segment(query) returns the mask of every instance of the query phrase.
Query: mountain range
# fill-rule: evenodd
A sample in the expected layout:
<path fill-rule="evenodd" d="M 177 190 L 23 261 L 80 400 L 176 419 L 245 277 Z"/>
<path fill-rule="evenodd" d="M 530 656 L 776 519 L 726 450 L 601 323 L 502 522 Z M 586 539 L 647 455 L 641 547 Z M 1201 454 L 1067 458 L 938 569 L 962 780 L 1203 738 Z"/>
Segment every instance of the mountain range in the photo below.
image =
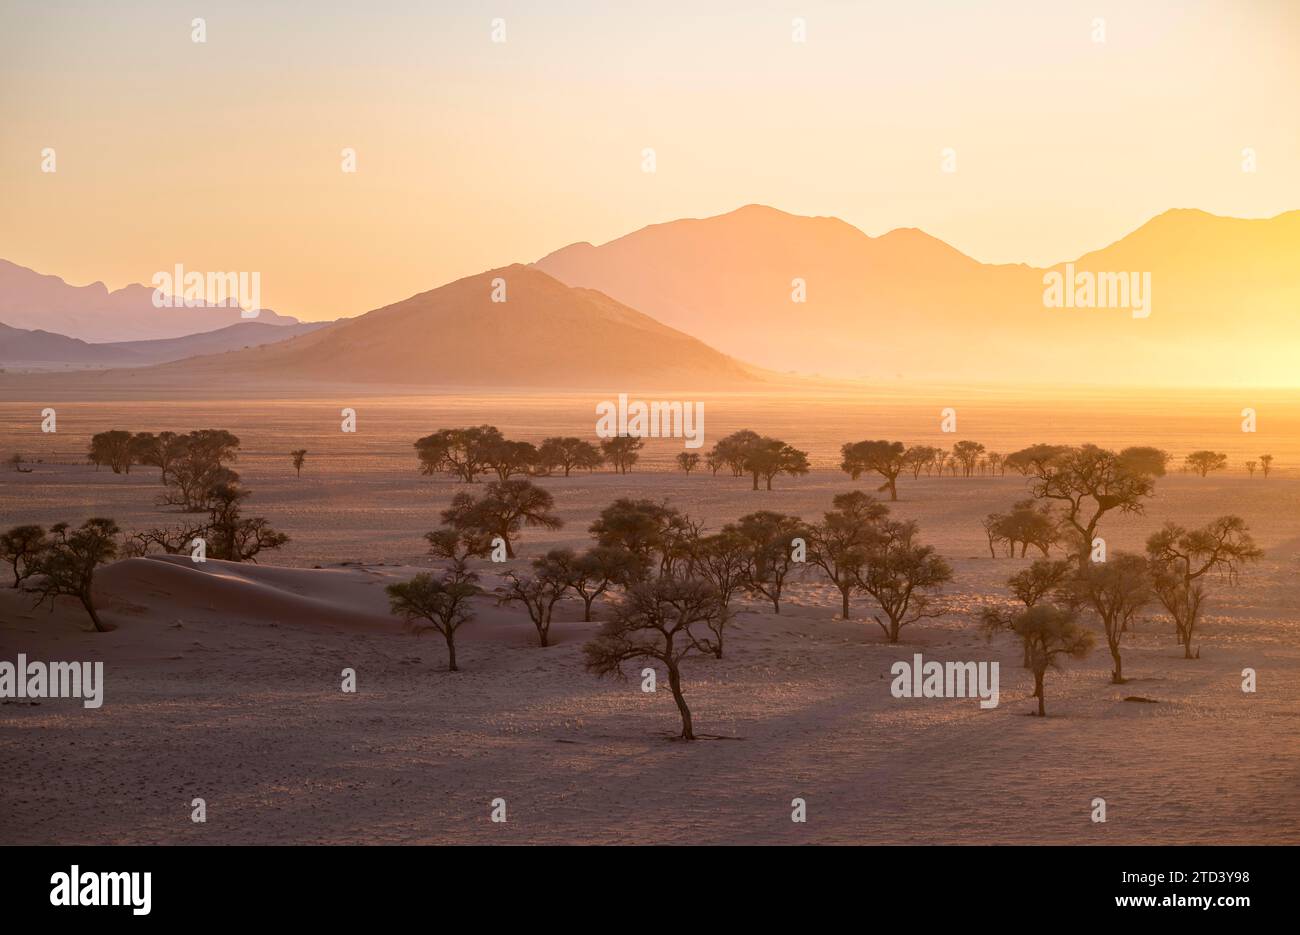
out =
<path fill-rule="evenodd" d="M 297 324 L 299 319 L 278 314 L 271 309 L 260 309 L 256 319 L 245 319 L 238 307 L 207 306 L 158 308 L 153 304 L 154 288 L 135 283 L 111 292 L 101 281 L 79 287 L 71 285 L 57 276 L 42 274 L 5 260 L 0 260 L 0 322 L 18 329 L 40 330 L 95 343 L 169 339 L 252 321 L 260 324 L 276 326 Z"/>
<path fill-rule="evenodd" d="M 769 384 L 781 372 L 881 381 L 1040 385 L 1095 384 L 1122 386 L 1293 385 L 1297 343 L 1294 317 L 1300 306 L 1300 210 L 1256 220 L 1220 217 L 1196 210 L 1168 210 L 1106 248 L 1049 268 L 979 262 L 920 230 L 903 228 L 873 237 L 836 218 L 799 216 L 755 204 L 723 215 L 652 225 L 602 245 L 575 243 L 526 266 L 517 264 L 470 276 L 329 326 L 290 331 L 297 319 L 274 315 L 245 329 L 195 327 L 238 309 L 154 309 L 149 288 L 134 285 L 110 294 L 101 283 L 79 288 L 0 261 L 0 322 L 82 337 L 89 331 L 119 343 L 64 347 L 69 362 L 82 353 L 86 365 L 130 368 L 195 354 L 218 354 L 185 361 L 185 380 L 215 379 L 232 372 L 284 381 L 521 387 L 634 389 L 639 386 L 704 388 Z M 1110 273 L 1144 286 L 1145 310 L 1048 301 L 1052 274 L 1098 276 Z M 136 330 L 205 329 L 211 337 L 144 349 L 121 339 Z M 23 339 L 50 348 L 58 336 L 36 332 Z M 173 363 L 156 368 L 165 379 L 182 379 Z M 505 301 L 494 301 L 498 281 L 505 283 Z M 293 339 L 271 342 L 277 331 Z"/>
<path fill-rule="evenodd" d="M 1066 272 L 1065 262 L 1050 268 L 983 264 L 917 229 L 898 229 L 874 238 L 836 218 L 796 216 L 755 204 L 722 216 L 652 225 L 600 246 L 580 242 L 550 254 L 534 264 L 567 284 L 597 289 L 723 351 L 767 368 L 854 378 L 966 381 L 1193 385 L 1294 382 L 1297 331 L 1293 322 L 1300 305 L 1300 210 L 1258 220 L 1219 217 L 1197 210 L 1173 210 L 1159 215 L 1116 243 L 1071 261 L 1075 271 L 1151 274 L 1151 304 L 1149 317 L 1136 319 L 1128 309 L 1046 307 L 1044 277 L 1049 271 Z M 807 301 L 792 301 L 798 279 L 803 281 Z"/>

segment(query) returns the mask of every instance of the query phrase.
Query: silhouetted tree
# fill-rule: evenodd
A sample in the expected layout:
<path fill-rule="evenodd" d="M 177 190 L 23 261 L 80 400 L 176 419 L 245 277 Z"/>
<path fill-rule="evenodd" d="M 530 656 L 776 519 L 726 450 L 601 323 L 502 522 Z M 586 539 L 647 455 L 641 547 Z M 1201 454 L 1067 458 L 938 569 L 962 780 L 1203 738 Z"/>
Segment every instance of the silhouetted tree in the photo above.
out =
<path fill-rule="evenodd" d="M 1044 444 L 1040 443 L 1011 453 L 1005 456 L 1003 464 L 1024 476 L 1042 472 L 1047 464 L 1068 450 L 1066 446 Z"/>
<path fill-rule="evenodd" d="M 874 540 L 877 525 L 888 516 L 889 508 L 861 490 L 838 495 L 832 500 L 834 509 L 824 514 L 823 521 L 807 529 L 807 561 L 822 570 L 840 592 L 842 605 L 842 619 L 850 619 L 850 596 L 857 585 L 857 576 L 867 559 L 868 551 Z"/>
<path fill-rule="evenodd" d="M 46 549 L 45 530 L 40 525 L 20 525 L 11 528 L 0 535 L 0 559 L 12 566 L 14 577 L 13 588 L 21 588 L 23 581 L 32 575 L 43 551 Z"/>
<path fill-rule="evenodd" d="M 1030 465 L 1031 491 L 1035 498 L 1060 501 L 1065 505 L 1064 526 L 1075 533 L 1078 551 L 1076 556 L 1081 568 L 1088 564 L 1093 541 L 1099 524 L 1106 513 L 1117 509 L 1123 513 L 1143 513 L 1143 500 L 1154 492 L 1153 464 L 1089 444 L 1063 450 L 1054 457 Z"/>
<path fill-rule="evenodd" d="M 1260 465 L 1265 480 L 1269 476 L 1274 458 L 1271 454 L 1264 454 L 1259 457 Z"/>
<path fill-rule="evenodd" d="M 304 464 L 307 453 L 307 449 L 297 449 L 290 453 L 297 477 L 300 477 L 301 471 Z"/>
<path fill-rule="evenodd" d="M 775 613 L 780 614 L 780 600 L 786 579 L 795 565 L 793 539 L 798 538 L 808 539 L 807 529 L 799 518 L 771 511 L 759 511 L 742 516 L 736 523 L 725 525 L 722 533 L 737 536 L 745 542 L 743 578 L 746 590 L 766 598 L 772 603 Z"/>
<path fill-rule="evenodd" d="M 538 448 L 527 442 L 502 439 L 487 444 L 484 457 L 484 464 L 494 472 L 499 480 L 505 481 L 516 475 L 527 475 L 537 468 L 539 457 Z"/>
<path fill-rule="evenodd" d="M 688 475 L 697 467 L 701 459 L 699 453 L 689 452 L 681 452 L 676 457 L 676 464 Z"/>
<path fill-rule="evenodd" d="M 991 553 L 996 542 L 1007 542 L 1009 556 L 1014 556 L 1016 544 L 1020 546 L 1020 556 L 1025 557 L 1029 545 L 1038 548 L 1046 558 L 1050 549 L 1059 539 L 1059 522 L 1049 502 L 1036 507 L 1032 499 L 1015 502 L 1009 514 L 991 514 L 984 520 L 984 527 L 989 540 Z"/>
<path fill-rule="evenodd" d="M 443 635 L 447 646 L 449 671 L 458 671 L 455 648 L 455 634 L 459 628 L 475 619 L 470 599 L 482 591 L 477 584 L 478 576 L 467 568 L 463 562 L 457 562 L 449 570 L 438 576 L 428 573 L 420 573 L 407 582 L 389 585 L 386 589 L 392 613 L 402 618 L 408 628 L 417 634 L 433 629 Z"/>
<path fill-rule="evenodd" d="M 454 528 L 501 539 L 505 545 L 507 557 L 514 558 L 513 541 L 524 526 L 558 530 L 563 524 L 562 520 L 551 513 L 554 503 L 552 495 L 525 478 L 490 482 L 480 498 L 465 492 L 455 494 L 449 508 L 441 513 L 442 521 Z"/>
<path fill-rule="evenodd" d="M 98 433 L 92 436 L 88 457 L 93 464 L 109 466 L 115 474 L 130 473 L 130 468 L 135 459 L 136 451 L 132 442 L 132 433 L 121 430 L 112 430 Z"/>
<path fill-rule="evenodd" d="M 1050 669 L 1061 669 L 1061 657 L 1085 658 L 1095 644 L 1094 634 L 1080 625 L 1075 610 L 1047 604 L 1038 604 L 1014 616 L 1012 629 L 1029 648 L 1030 667 L 1034 675 L 1035 687 L 1033 697 L 1037 698 L 1037 716 L 1045 716 L 1045 674 Z"/>
<path fill-rule="evenodd" d="M 1091 608 L 1101 621 L 1113 663 L 1111 682 L 1119 685 L 1124 682 L 1120 649 L 1121 640 L 1134 616 L 1153 599 L 1151 578 L 1146 561 L 1142 556 L 1123 552 L 1114 552 L 1104 562 L 1090 563 L 1078 572 L 1068 584 L 1074 600 Z"/>
<path fill-rule="evenodd" d="M 629 661 L 657 661 L 667 668 L 670 689 L 678 708 L 682 724 L 681 739 L 694 740 L 692 718 L 682 690 L 681 662 L 692 653 L 715 655 L 712 641 L 702 631 L 723 613 L 720 600 L 712 586 L 703 581 L 662 576 L 632 586 L 623 601 L 614 607 L 614 616 L 584 648 L 586 669 L 599 676 L 626 677 L 622 666 Z"/>
<path fill-rule="evenodd" d="M 524 577 L 511 569 L 505 572 L 503 584 L 496 589 L 499 604 L 519 603 L 523 605 L 538 633 L 541 647 L 549 646 L 549 631 L 555 606 L 570 589 L 570 571 L 576 556 L 570 549 L 555 549 L 532 561 L 533 574 Z"/>
<path fill-rule="evenodd" d="M 1255 470 L 1257 466 L 1257 462 L 1253 460 L 1249 460 L 1245 462 L 1245 465 L 1249 476 L 1253 477 Z"/>
<path fill-rule="evenodd" d="M 187 512 L 199 512 L 211 509 L 210 495 L 213 491 L 238 482 L 238 475 L 225 465 L 238 459 L 239 438 L 224 430 L 207 429 L 188 433 L 182 446 L 178 442 L 179 452 L 170 463 L 165 481 L 167 491 L 160 500 L 164 504 L 179 506 Z"/>
<path fill-rule="evenodd" d="M 590 622 L 593 602 L 614 587 L 624 587 L 644 578 L 648 570 L 648 558 L 620 547 L 596 546 L 573 558 L 567 566 L 567 581 L 569 586 L 584 603 L 584 622 Z"/>
<path fill-rule="evenodd" d="M 762 441 L 762 437 L 752 430 L 747 429 L 738 431 L 719 440 L 710 451 L 709 456 L 711 462 L 728 467 L 734 477 L 744 476 L 746 456 L 751 446 Z M 718 469 L 714 467 L 714 474 Z"/>
<path fill-rule="evenodd" d="M 189 436 L 169 431 L 164 431 L 155 435 L 151 433 L 138 433 L 132 438 L 138 462 L 144 465 L 160 467 L 160 481 L 165 485 L 170 482 L 172 467 L 183 455 L 189 443 Z"/>
<path fill-rule="evenodd" d="M 876 600 L 889 623 L 882 621 L 879 615 L 872 615 L 890 643 L 898 642 L 901 629 L 921 619 L 937 617 L 944 613 L 943 609 L 933 609 L 933 594 L 952 578 L 951 566 L 929 546 L 916 544 L 917 525 L 913 522 L 886 520 L 878 524 L 864 564 L 855 572 L 857 586 Z"/>
<path fill-rule="evenodd" d="M 956 460 L 961 465 L 963 476 L 968 477 L 973 474 L 975 465 L 981 455 L 985 450 L 985 445 L 972 441 L 960 441 L 953 445 L 952 453 Z"/>
<path fill-rule="evenodd" d="M 843 444 L 841 451 L 842 457 L 841 468 L 856 481 L 864 471 L 876 473 L 884 478 L 884 482 L 876 491 L 881 492 L 888 490 L 891 502 L 897 500 L 896 479 L 908 464 L 907 451 L 902 442 L 880 440 Z"/>
<path fill-rule="evenodd" d="M 1194 655 L 1191 643 L 1205 597 L 1204 579 L 1208 572 L 1219 572 L 1233 582 L 1242 566 L 1262 557 L 1263 551 L 1256 547 L 1244 519 L 1229 515 L 1220 517 L 1200 529 L 1189 530 L 1171 522 L 1147 539 L 1146 550 L 1153 572 L 1155 594 L 1175 623 L 1178 639 L 1185 649 L 1185 659 L 1199 658 L 1199 648 Z"/>
<path fill-rule="evenodd" d="M 1226 453 L 1220 453 L 1207 450 L 1200 450 L 1187 455 L 1185 461 L 1187 467 L 1195 471 L 1202 477 L 1206 477 L 1210 471 L 1223 470 L 1227 465 L 1227 457 Z"/>
<path fill-rule="evenodd" d="M 630 472 L 633 466 L 640 458 L 639 452 L 644 446 L 643 439 L 633 436 L 616 436 L 601 441 L 600 445 L 604 460 L 609 462 L 618 474 L 626 474 Z"/>
<path fill-rule="evenodd" d="M 589 530 L 600 546 L 625 549 L 648 560 L 657 553 L 661 570 L 667 569 L 677 531 L 687 522 L 680 511 L 663 502 L 646 499 L 619 498 L 601 511 L 597 519 L 590 525 Z"/>
<path fill-rule="evenodd" d="M 752 476 L 754 490 L 758 490 L 758 482 L 760 477 L 765 480 L 767 490 L 772 490 L 772 479 L 779 474 L 786 474 L 792 476 L 803 475 L 809 473 L 809 464 L 806 452 L 798 450 L 778 439 L 764 437 L 750 443 L 744 450 L 742 466 L 744 471 Z"/>
<path fill-rule="evenodd" d="M 98 566 L 117 558 L 117 537 L 121 531 L 116 522 L 107 518 L 90 518 L 74 531 L 64 522 L 51 527 L 49 537 L 32 570 L 34 586 L 30 589 L 38 595 L 37 607 L 48 601 L 53 609 L 54 599 L 60 595 L 77 598 L 90 617 L 96 631 L 105 633 L 109 628 L 102 623 L 95 607 L 92 593 L 94 574 Z"/>
<path fill-rule="evenodd" d="M 923 469 L 929 473 L 938 457 L 943 453 L 940 449 L 930 446 L 911 446 L 906 451 L 904 457 L 906 464 L 912 471 L 914 479 L 918 478 Z"/>
<path fill-rule="evenodd" d="M 747 575 L 750 567 L 751 543 L 743 536 L 733 530 L 701 538 L 698 543 L 695 567 L 700 577 L 711 585 L 719 597 L 720 613 L 706 624 L 714 635 L 713 644 L 715 656 L 720 659 L 723 655 L 724 629 L 732 619 L 731 602 L 735 595 L 747 587 Z"/>
<path fill-rule="evenodd" d="M 592 443 L 576 437 L 552 437 L 544 440 L 538 451 L 537 462 L 548 470 L 563 468 L 565 477 L 569 477 L 572 469 L 577 468 L 590 470 L 600 466 L 605 461 L 598 448 Z"/>
<path fill-rule="evenodd" d="M 278 549 L 289 541 L 289 536 L 273 529 L 264 517 L 242 517 L 242 504 L 252 493 L 232 482 L 216 485 L 208 494 L 209 520 L 203 533 L 208 541 L 207 551 L 210 557 L 231 562 L 257 562 L 256 556 L 262 551 Z"/>
<path fill-rule="evenodd" d="M 504 440 L 499 430 L 489 424 L 466 428 L 444 429 L 419 439 L 414 444 L 420 463 L 420 473 L 428 475 L 440 472 L 448 472 L 467 483 L 473 483 L 477 476 L 488 469 L 488 460 L 493 447 Z"/>

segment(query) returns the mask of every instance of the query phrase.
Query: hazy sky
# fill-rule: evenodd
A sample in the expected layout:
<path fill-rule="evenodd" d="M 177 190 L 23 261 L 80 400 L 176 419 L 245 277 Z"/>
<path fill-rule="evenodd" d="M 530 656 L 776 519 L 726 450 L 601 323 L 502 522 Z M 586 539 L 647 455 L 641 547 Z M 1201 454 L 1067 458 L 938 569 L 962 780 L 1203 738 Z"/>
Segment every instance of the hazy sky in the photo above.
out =
<path fill-rule="evenodd" d="M 1048 264 L 1103 246 L 1172 206 L 1257 218 L 1300 207 L 1300 2 L 1277 0 L 1218 2 L 726 2 L 236 2 L 78 2 L 3 0 L 0 20 L 0 256 L 80 284 L 100 279 L 113 288 L 171 269 L 261 271 L 264 305 L 312 319 L 354 314 L 487 268 L 534 259 L 576 240 L 603 242 L 653 222 L 718 214 L 755 201 L 802 214 L 836 215 L 874 235 L 898 227 L 920 227 L 980 260 Z M 340 171 L 344 147 L 357 150 L 357 173 Z M 190 39 L 195 16 L 206 18 L 207 42 Z M 1240 171 L 1245 147 L 1257 151 L 1257 172 Z M 55 149 L 57 173 L 40 171 L 44 148 Z M 793 18 L 806 20 L 807 42 L 792 42 Z M 940 171 L 944 147 L 956 151 L 956 172 Z M 656 149 L 657 172 L 641 171 L 645 147 Z M 505 19 L 505 43 L 491 41 L 495 17 Z M 1105 19 L 1105 43 L 1092 41 L 1098 17 Z"/>

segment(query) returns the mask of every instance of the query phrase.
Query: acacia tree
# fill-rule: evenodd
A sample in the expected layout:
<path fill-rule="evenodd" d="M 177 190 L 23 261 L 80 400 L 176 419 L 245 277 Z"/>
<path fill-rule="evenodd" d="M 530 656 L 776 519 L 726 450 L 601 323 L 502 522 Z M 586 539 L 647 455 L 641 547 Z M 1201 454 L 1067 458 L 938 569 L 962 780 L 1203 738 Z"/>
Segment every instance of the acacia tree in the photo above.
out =
<path fill-rule="evenodd" d="M 261 551 L 278 549 L 289 541 L 289 536 L 273 529 L 265 517 L 242 517 L 242 504 L 252 493 L 234 483 L 216 485 L 208 494 L 209 519 L 201 534 L 208 540 L 208 551 L 212 558 L 234 562 L 256 562 L 256 557 Z"/>
<path fill-rule="evenodd" d="M 505 481 L 516 475 L 526 475 L 534 471 L 538 465 L 539 453 L 537 448 L 529 442 L 500 439 L 485 445 L 484 462 L 485 466 L 494 472 L 499 480 Z"/>
<path fill-rule="evenodd" d="M 600 446 L 604 461 L 608 461 L 618 474 L 627 474 L 632 470 L 632 466 L 639 460 L 639 452 L 644 446 L 644 440 L 635 436 L 616 436 L 601 441 Z"/>
<path fill-rule="evenodd" d="M 624 549 L 648 562 L 657 554 L 661 572 L 670 566 L 679 531 L 689 522 L 677 509 L 668 505 L 667 501 L 657 501 L 646 499 L 619 498 L 603 509 L 595 521 L 588 528 L 600 546 Z"/>
<path fill-rule="evenodd" d="M 408 628 L 418 635 L 432 629 L 443 635 L 447 646 L 449 671 L 458 671 L 455 647 L 455 634 L 461 627 L 475 619 L 470 599 L 482 591 L 477 584 L 478 576 L 467 567 L 463 561 L 453 562 L 449 570 L 438 576 L 428 573 L 420 573 L 407 582 L 392 584 L 386 587 L 391 613 L 402 618 Z"/>
<path fill-rule="evenodd" d="M 92 591 L 95 572 L 98 566 L 117 557 L 117 536 L 122 532 L 114 520 L 106 518 L 87 519 L 77 530 L 72 530 L 66 522 L 52 526 L 47 543 L 35 563 L 32 574 L 34 585 L 30 590 L 38 595 L 36 607 L 48 601 L 52 610 L 55 597 L 69 596 L 77 599 L 90 617 L 96 632 L 106 632 L 110 629 L 101 620 L 94 605 Z"/>
<path fill-rule="evenodd" d="M 1122 513 L 1143 513 L 1143 499 L 1154 493 L 1154 479 L 1163 472 L 1147 459 L 1124 457 L 1130 450 L 1118 453 L 1090 444 L 1061 450 L 1054 456 L 1030 465 L 1031 491 L 1035 498 L 1061 501 L 1065 508 L 1062 523 L 1075 534 L 1078 550 L 1076 556 L 1080 569 L 1087 566 L 1099 523 L 1106 513 L 1117 509 Z"/>
<path fill-rule="evenodd" d="M 631 586 L 624 601 L 615 606 L 613 617 L 584 648 L 586 670 L 600 676 L 627 677 L 622 667 L 629 661 L 657 661 L 667 668 L 670 689 L 678 708 L 682 725 L 680 739 L 694 740 L 692 717 L 682 690 L 681 663 L 691 654 L 716 654 L 711 639 L 702 632 L 723 613 L 719 597 L 713 587 L 704 581 L 667 576 L 662 576 Z"/>
<path fill-rule="evenodd" d="M 1037 559 L 1029 566 L 1007 579 L 1007 586 L 1026 609 L 1031 609 L 1050 593 L 1062 588 L 1076 570 L 1072 563 L 1062 560 Z M 1015 632 L 1016 612 L 994 607 L 986 607 L 979 613 L 983 628 L 990 636 L 997 631 Z M 1029 643 L 1022 640 L 1023 652 L 1022 666 L 1028 669 L 1031 665 Z"/>
<path fill-rule="evenodd" d="M 300 477 L 302 468 L 304 464 L 307 453 L 307 449 L 297 449 L 290 453 L 293 465 L 297 476 Z"/>
<path fill-rule="evenodd" d="M 1095 645 L 1095 634 L 1079 625 L 1076 611 L 1047 604 L 1038 604 L 1015 615 L 1012 626 L 1013 630 L 1029 648 L 1030 667 L 1035 678 L 1035 690 L 1033 695 L 1037 700 L 1037 716 L 1045 716 L 1045 696 L 1044 685 L 1046 672 L 1050 669 L 1060 669 L 1062 657 L 1083 659 Z"/>
<path fill-rule="evenodd" d="M 183 456 L 189 443 L 189 436 L 169 431 L 162 431 L 156 435 L 149 433 L 137 433 L 132 440 L 139 464 L 159 467 L 160 471 L 160 480 L 165 485 L 169 483 L 173 464 Z"/>
<path fill-rule="evenodd" d="M 715 656 L 720 659 L 723 655 L 724 630 L 732 618 L 731 603 L 735 595 L 746 588 L 751 545 L 747 539 L 734 530 L 725 530 L 720 533 L 699 539 L 694 566 L 700 577 L 714 588 L 718 596 L 720 613 L 706 624 L 714 635 L 713 644 Z"/>
<path fill-rule="evenodd" d="M 1032 545 L 1039 549 L 1044 557 L 1048 556 L 1050 549 L 1059 539 L 1059 522 L 1053 511 L 1051 502 L 1036 507 L 1032 499 L 1015 502 L 1009 514 L 989 514 L 984 521 L 984 528 L 988 537 L 991 555 L 997 542 L 1007 542 L 1008 556 L 1014 556 L 1016 545 L 1020 544 L 1020 557 L 1025 557 L 1028 547 Z"/>
<path fill-rule="evenodd" d="M 120 430 L 112 430 L 98 433 L 92 436 L 88 453 L 88 458 L 93 464 L 109 466 L 115 474 L 130 473 L 130 468 L 136 459 L 137 450 L 133 444 L 133 437 L 131 432 Z"/>
<path fill-rule="evenodd" d="M 537 455 L 537 463 L 548 470 L 562 467 L 565 477 L 569 477 L 571 470 L 578 468 L 590 470 L 600 466 L 604 460 L 599 449 L 592 443 L 579 438 L 571 437 L 551 437 L 543 440 Z"/>
<path fill-rule="evenodd" d="M 1227 465 L 1227 454 L 1206 450 L 1200 450 L 1188 454 L 1185 459 L 1185 463 L 1188 468 L 1195 471 L 1202 477 L 1206 477 L 1209 472 L 1225 469 Z"/>
<path fill-rule="evenodd" d="M 1090 607 L 1101 621 L 1113 663 L 1111 681 L 1115 684 L 1124 684 L 1120 649 L 1121 639 L 1135 615 L 1153 599 L 1151 578 L 1146 560 L 1140 555 L 1115 551 L 1105 562 L 1091 563 L 1075 575 L 1068 587 L 1074 600 Z"/>
<path fill-rule="evenodd" d="M 1247 468 L 1249 476 L 1253 477 L 1258 463 L 1254 460 L 1249 460 L 1245 462 L 1245 467 Z"/>
<path fill-rule="evenodd" d="M 877 525 L 888 516 L 889 508 L 861 490 L 837 495 L 832 501 L 834 509 L 824 514 L 823 521 L 807 528 L 807 561 L 822 570 L 840 592 L 842 606 L 841 619 L 850 619 L 850 596 L 857 585 L 857 576 L 867 559 L 868 549 L 874 540 Z"/>
<path fill-rule="evenodd" d="M 675 460 L 679 468 L 688 475 L 699 465 L 701 458 L 699 454 L 694 452 L 681 452 L 676 456 Z"/>
<path fill-rule="evenodd" d="M 211 508 L 209 494 L 222 486 L 237 483 L 238 474 L 226 466 L 238 459 L 239 438 L 224 430 L 205 429 L 183 435 L 183 441 L 173 441 L 172 457 L 162 479 L 166 489 L 160 503 L 178 506 L 188 512 L 201 512 Z"/>
<path fill-rule="evenodd" d="M 920 474 L 923 469 L 929 473 L 935 461 L 942 453 L 940 449 L 932 446 L 911 446 L 906 451 L 904 457 L 907 466 L 911 469 L 914 479 L 918 479 Z"/>
<path fill-rule="evenodd" d="M 465 492 L 455 494 L 449 508 L 441 512 L 442 521 L 455 529 L 500 538 L 504 544 L 508 558 L 514 558 L 513 541 L 524 526 L 558 530 L 564 522 L 550 512 L 554 506 L 553 495 L 526 479 L 489 482 L 481 498 Z"/>
<path fill-rule="evenodd" d="M 499 604 L 519 603 L 523 605 L 538 633 L 541 647 L 549 646 L 549 631 L 555 606 L 565 595 L 571 587 L 570 571 L 576 557 L 571 549 L 555 549 L 532 561 L 533 572 L 532 576 L 522 576 L 511 569 L 504 574 L 504 583 L 496 589 Z"/>
<path fill-rule="evenodd" d="M 849 474 L 855 482 L 863 472 L 875 472 L 884 478 L 884 482 L 876 492 L 889 491 L 891 501 L 897 501 L 896 481 L 898 476 L 909 464 L 908 451 L 902 442 L 881 440 L 845 443 L 841 450 L 842 459 L 841 469 Z"/>
<path fill-rule="evenodd" d="M 872 615 L 890 643 L 897 643 L 902 628 L 919 620 L 941 616 L 946 611 L 933 607 L 933 594 L 952 578 L 952 571 L 947 561 L 936 553 L 932 546 L 922 546 L 914 541 L 918 528 L 915 522 L 888 520 L 879 523 L 867 553 L 866 562 L 855 572 L 857 586 L 876 600 L 889 623 L 882 621 L 879 615 Z"/>
<path fill-rule="evenodd" d="M 758 511 L 742 517 L 735 523 L 726 525 L 722 533 L 739 537 L 745 544 L 743 556 L 744 566 L 742 574 L 745 589 L 752 593 L 764 596 L 773 604 L 775 614 L 780 614 L 780 600 L 786 579 L 795 565 L 792 542 L 796 538 L 807 540 L 807 529 L 800 518 L 771 511 Z"/>
<path fill-rule="evenodd" d="M 644 556 L 636 554 L 625 548 L 609 546 L 596 546 L 567 561 L 566 579 L 569 586 L 584 603 L 584 622 L 590 622 L 593 602 L 614 587 L 625 586 L 643 579 L 647 571 L 648 561 Z M 558 549 L 547 555 L 554 558 Z"/>
<path fill-rule="evenodd" d="M 753 477 L 753 490 L 758 490 L 758 482 L 760 477 L 764 478 L 767 490 L 772 490 L 772 479 L 779 474 L 794 476 L 809 474 L 808 454 L 778 439 L 764 437 L 750 443 L 744 450 L 742 465 L 744 471 Z"/>
<path fill-rule="evenodd" d="M 985 450 L 985 446 L 980 443 L 966 440 L 957 442 L 953 447 L 952 452 L 953 456 L 961 466 L 963 477 L 970 477 L 974 472 L 975 466 L 980 456 Z"/>
<path fill-rule="evenodd" d="M 488 469 L 488 460 L 493 446 L 505 440 L 498 429 L 488 424 L 475 427 L 444 429 L 419 439 L 413 443 L 420 463 L 421 474 L 430 475 L 447 471 L 466 483 L 473 483 L 477 476 Z"/>
<path fill-rule="evenodd" d="M 1009 467 L 1024 476 L 1037 473 L 1044 469 L 1045 465 L 1068 450 L 1066 446 L 1054 445 L 1041 443 L 1007 454 L 1003 460 L 1004 467 Z"/>
<path fill-rule="evenodd" d="M 42 554 L 46 547 L 45 530 L 39 525 L 20 525 L 11 528 L 0 535 L 0 560 L 10 564 L 13 570 L 15 589 L 21 588 L 22 582 L 32 575 Z"/>
<path fill-rule="evenodd" d="M 1242 517 L 1227 514 L 1198 529 L 1190 530 L 1171 522 L 1147 539 L 1146 549 L 1153 571 L 1155 595 L 1174 621 L 1179 643 L 1184 646 L 1186 659 L 1199 658 L 1199 647 L 1193 655 L 1192 637 L 1200 616 L 1205 595 L 1204 580 L 1208 572 L 1217 571 L 1234 582 L 1242 566 L 1263 557 L 1263 551 L 1256 546 Z"/>
<path fill-rule="evenodd" d="M 715 475 L 721 466 L 727 467 L 734 477 L 744 476 L 746 455 L 751 446 L 761 441 L 762 437 L 752 430 L 744 429 L 731 434 L 717 441 L 708 454 L 711 468 Z"/>
<path fill-rule="evenodd" d="M 1269 476 L 1274 458 L 1271 454 L 1264 454 L 1259 457 L 1260 467 L 1265 479 Z"/>

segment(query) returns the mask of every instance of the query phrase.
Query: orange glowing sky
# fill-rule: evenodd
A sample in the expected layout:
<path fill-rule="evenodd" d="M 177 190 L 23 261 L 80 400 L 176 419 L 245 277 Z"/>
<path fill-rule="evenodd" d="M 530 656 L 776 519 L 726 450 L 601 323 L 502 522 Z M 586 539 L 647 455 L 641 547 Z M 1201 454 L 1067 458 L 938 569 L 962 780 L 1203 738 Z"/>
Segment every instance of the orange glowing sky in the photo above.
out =
<path fill-rule="evenodd" d="M 79 283 L 101 280 L 115 288 L 172 268 L 261 271 L 263 304 L 311 320 L 353 314 L 491 267 L 534 259 L 575 240 L 601 242 L 657 221 L 722 213 L 755 201 L 796 213 L 838 216 L 874 235 L 898 227 L 920 227 L 982 261 L 1050 264 L 1104 246 L 1169 207 L 1197 207 L 1219 214 L 1264 218 L 1300 206 L 1300 4 L 1281 0 L 1223 2 L 785 3 L 465 3 L 267 3 L 65 2 L 9 0 L 0 11 L 0 257 Z M 191 17 L 207 18 L 207 43 L 191 42 Z M 344 146 L 357 150 L 357 174 L 339 170 Z M 807 43 L 790 41 L 795 16 L 807 20 Z M 41 150 L 56 151 L 57 173 L 41 172 Z M 943 148 L 956 150 L 956 173 L 940 171 Z M 492 18 L 505 19 L 506 43 L 491 42 Z M 645 147 L 657 150 L 657 173 L 640 169 Z M 1241 172 L 1242 149 L 1257 152 L 1257 172 Z M 1097 17 L 1105 18 L 1105 43 L 1092 41 Z"/>

